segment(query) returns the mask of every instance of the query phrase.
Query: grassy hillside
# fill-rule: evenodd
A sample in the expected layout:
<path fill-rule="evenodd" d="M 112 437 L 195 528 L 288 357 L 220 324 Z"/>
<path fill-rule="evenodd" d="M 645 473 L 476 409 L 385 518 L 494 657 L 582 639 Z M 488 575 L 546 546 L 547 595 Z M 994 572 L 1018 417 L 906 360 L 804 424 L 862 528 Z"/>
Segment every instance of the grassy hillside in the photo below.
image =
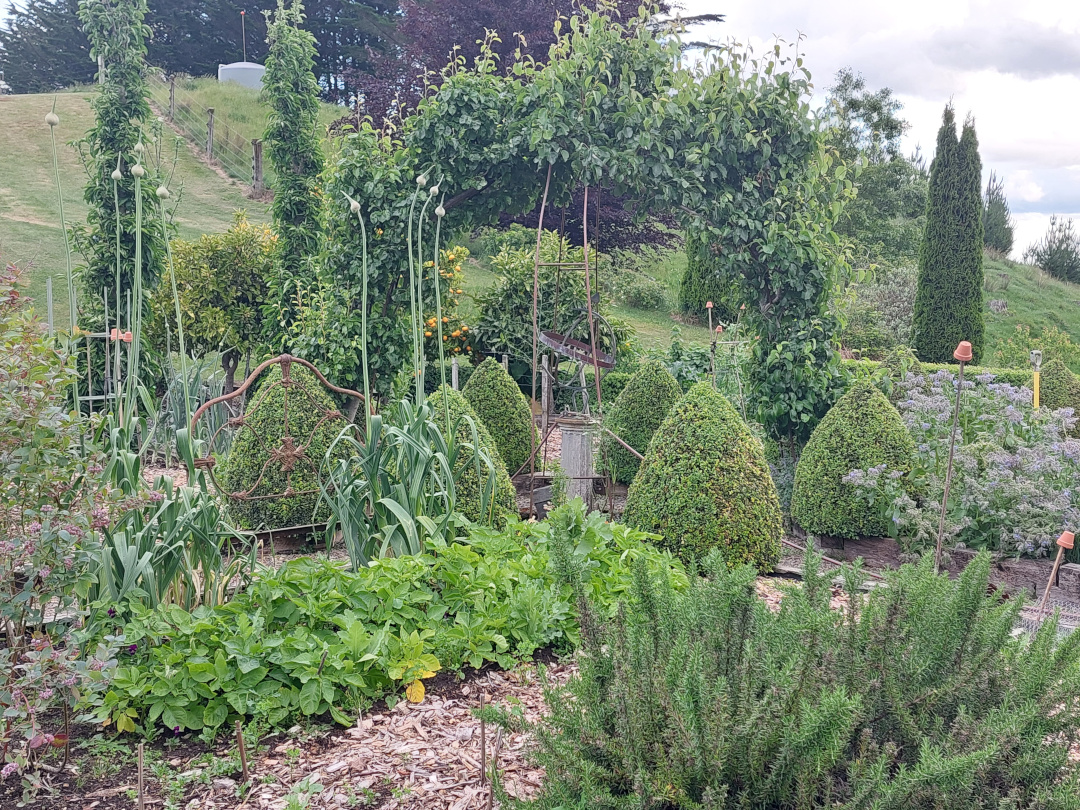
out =
<path fill-rule="evenodd" d="M 1074 343 L 1080 345 L 1080 286 L 1055 280 L 1035 267 L 1008 261 L 1000 261 L 987 258 L 985 262 L 986 301 L 1003 300 L 1007 302 L 1007 312 L 998 314 L 992 311 L 986 312 L 986 357 L 993 358 L 995 351 L 1016 335 L 1017 325 L 1028 325 L 1037 336 L 1045 326 L 1054 326 L 1070 335 Z M 1080 373 L 1080 356 L 1070 364 Z"/>
<path fill-rule="evenodd" d="M 49 130 L 43 119 L 54 103 L 51 95 L 0 96 L 0 203 L 0 258 L 30 265 L 27 276 L 29 293 L 44 313 L 46 277 L 53 276 L 56 318 L 59 325 L 67 324 L 64 240 L 60 225 Z M 180 194 L 176 217 L 180 237 L 191 239 L 205 233 L 226 230 L 236 209 L 246 209 L 251 220 L 268 221 L 268 205 L 247 199 L 244 188 L 224 178 L 196 158 L 185 142 L 181 142 L 171 189 Z M 62 121 L 56 130 L 65 213 L 69 225 L 85 220 L 86 209 L 81 196 L 85 174 L 72 142 L 83 137 L 93 122 L 89 93 L 67 93 L 56 96 L 57 113 Z M 164 152 L 171 156 L 177 138 L 167 131 Z"/>

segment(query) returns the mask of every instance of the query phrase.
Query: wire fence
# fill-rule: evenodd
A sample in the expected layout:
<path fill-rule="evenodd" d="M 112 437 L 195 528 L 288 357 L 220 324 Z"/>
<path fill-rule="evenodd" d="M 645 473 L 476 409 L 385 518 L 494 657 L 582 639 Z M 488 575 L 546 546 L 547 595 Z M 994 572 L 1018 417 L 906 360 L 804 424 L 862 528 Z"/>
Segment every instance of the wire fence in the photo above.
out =
<path fill-rule="evenodd" d="M 181 88 L 174 79 L 157 70 L 151 70 L 148 79 L 150 101 L 165 119 L 199 150 L 208 163 L 221 168 L 226 174 L 247 185 L 257 194 L 269 187 L 262 169 L 262 141 L 249 140 L 215 116 L 215 110 L 204 106 L 192 95 Z"/>

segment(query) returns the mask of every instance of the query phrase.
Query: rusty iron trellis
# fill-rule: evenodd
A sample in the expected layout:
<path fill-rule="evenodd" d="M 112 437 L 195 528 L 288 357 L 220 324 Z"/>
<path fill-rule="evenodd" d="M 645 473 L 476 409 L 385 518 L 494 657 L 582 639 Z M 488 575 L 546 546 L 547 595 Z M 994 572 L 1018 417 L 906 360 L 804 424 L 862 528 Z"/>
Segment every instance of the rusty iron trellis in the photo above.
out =
<path fill-rule="evenodd" d="M 306 452 L 319 429 L 330 420 L 346 418 L 340 411 L 326 408 L 297 380 L 291 376 L 291 365 L 296 363 L 311 371 L 326 389 L 351 398 L 362 404 L 364 399 L 359 392 L 334 386 L 311 362 L 286 354 L 282 354 L 259 365 L 238 388 L 229 393 L 207 401 L 194 414 L 191 421 L 191 434 L 195 436 L 195 427 L 201 416 L 214 406 L 227 403 L 243 396 L 261 374 L 272 365 L 281 366 L 281 379 L 263 386 L 251 406 L 239 416 L 229 418 L 214 431 L 206 447 L 212 448 L 222 430 L 229 428 L 250 430 L 266 453 L 266 458 L 254 483 L 247 490 L 231 492 L 219 482 L 214 472 L 216 461 L 210 454 L 194 459 L 195 468 L 207 471 L 215 488 L 222 496 L 231 501 L 254 501 L 314 494 L 321 491 L 317 488 L 295 490 L 292 486 L 292 472 L 299 467 L 310 469 L 318 480 L 320 475 L 321 459 L 311 459 Z M 272 390 L 279 387 L 285 390 L 283 431 L 279 444 L 273 446 L 248 423 Z M 302 407 L 307 410 L 314 410 L 322 416 L 306 438 L 293 436 L 290 423 L 290 393 L 293 389 L 302 396 Z M 254 495 L 271 464 L 276 464 L 285 474 L 285 490 L 279 493 Z"/>

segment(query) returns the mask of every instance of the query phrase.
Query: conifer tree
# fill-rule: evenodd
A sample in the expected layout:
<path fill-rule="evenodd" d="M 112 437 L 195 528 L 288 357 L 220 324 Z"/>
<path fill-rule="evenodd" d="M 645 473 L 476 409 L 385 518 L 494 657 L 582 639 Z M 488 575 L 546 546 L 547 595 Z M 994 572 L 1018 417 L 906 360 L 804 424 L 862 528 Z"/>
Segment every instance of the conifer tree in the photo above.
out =
<path fill-rule="evenodd" d="M 953 352 L 959 342 L 965 340 L 972 343 L 975 363 L 981 358 L 984 343 L 983 296 L 981 162 L 973 119 L 965 121 L 961 138 L 957 139 L 954 112 L 950 104 L 945 110 L 937 141 L 937 150 L 931 168 L 926 224 L 919 260 L 919 272 L 913 322 L 913 348 L 923 362 L 953 362 Z"/>
<path fill-rule="evenodd" d="M 277 177 L 271 215 L 279 241 L 271 294 L 273 314 L 278 327 L 287 327 L 294 319 L 298 299 L 315 283 L 310 261 L 320 245 L 321 209 L 319 179 L 323 166 L 321 139 L 317 130 L 319 85 L 313 72 L 316 54 L 314 37 L 301 27 L 304 21 L 303 4 L 296 0 L 288 7 L 280 0 L 276 12 L 267 14 L 269 50 L 266 63 L 263 95 L 271 108 L 265 133 L 268 157 Z"/>
<path fill-rule="evenodd" d="M 987 185 L 984 202 L 983 213 L 984 243 L 985 247 L 999 252 L 1007 256 L 1012 250 L 1014 238 L 1014 227 L 1007 199 L 1004 192 L 1004 182 L 992 171 Z"/>

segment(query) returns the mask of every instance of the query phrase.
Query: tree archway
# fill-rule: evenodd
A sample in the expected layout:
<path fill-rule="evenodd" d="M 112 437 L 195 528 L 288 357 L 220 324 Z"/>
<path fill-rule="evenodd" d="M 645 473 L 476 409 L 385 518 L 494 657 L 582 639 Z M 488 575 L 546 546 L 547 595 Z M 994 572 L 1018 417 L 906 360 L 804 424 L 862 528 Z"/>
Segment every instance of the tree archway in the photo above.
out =
<path fill-rule="evenodd" d="M 369 305 L 373 375 L 392 374 L 404 361 L 408 337 L 398 314 L 407 310 L 409 290 L 402 273 L 409 264 L 409 213 L 433 183 L 446 214 L 442 226 L 494 223 L 502 212 L 525 212 L 535 206 L 550 166 L 554 203 L 560 204 L 577 184 L 605 185 L 640 202 L 641 212 L 674 211 L 684 226 L 704 234 L 740 275 L 749 324 L 756 334 L 752 380 L 758 418 L 778 437 L 803 438 L 831 404 L 839 370 L 828 296 L 846 260 L 833 225 L 853 190 L 842 165 L 835 165 L 809 107 L 810 77 L 799 58 L 777 45 L 763 60 L 731 47 L 716 49 L 694 64 L 685 61 L 676 32 L 657 36 L 644 16 L 621 23 L 585 10 L 566 22 L 544 66 L 521 58 L 502 72 L 486 48 L 471 67 L 460 61 L 447 67 L 445 80 L 394 133 L 376 131 L 368 122 L 340 137 L 327 163 L 324 186 L 332 213 L 320 268 L 320 291 L 308 317 L 298 324 L 291 343 L 349 386 L 358 380 L 362 251 L 360 231 L 349 218 L 346 195 L 358 201 L 368 224 Z M 433 203 L 423 227 L 434 228 Z M 417 176 L 429 182 L 418 191 Z"/>

